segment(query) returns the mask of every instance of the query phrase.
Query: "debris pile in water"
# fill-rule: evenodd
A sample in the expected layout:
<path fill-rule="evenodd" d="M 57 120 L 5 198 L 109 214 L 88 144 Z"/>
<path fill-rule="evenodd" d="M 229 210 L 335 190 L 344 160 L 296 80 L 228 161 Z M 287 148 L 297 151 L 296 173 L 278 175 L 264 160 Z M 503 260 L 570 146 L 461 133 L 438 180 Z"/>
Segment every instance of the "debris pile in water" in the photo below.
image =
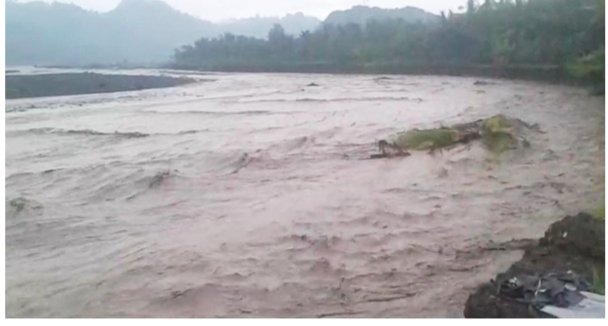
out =
<path fill-rule="evenodd" d="M 380 155 L 372 155 L 372 158 L 381 158 L 406 155 L 394 155 L 386 149 L 392 149 L 397 153 L 406 153 L 410 150 L 424 151 L 428 149 L 431 153 L 437 150 L 450 149 L 460 144 L 466 144 L 476 140 L 481 140 L 487 149 L 494 153 L 502 153 L 508 150 L 519 148 L 530 148 L 530 142 L 524 137 L 527 130 L 531 130 L 542 133 L 538 124 L 531 125 L 519 119 L 509 117 L 502 115 L 496 115 L 486 119 L 482 119 L 468 123 L 454 125 L 450 127 L 443 127 L 431 129 L 414 129 L 398 134 L 395 140 L 391 142 L 384 140 L 379 141 Z"/>

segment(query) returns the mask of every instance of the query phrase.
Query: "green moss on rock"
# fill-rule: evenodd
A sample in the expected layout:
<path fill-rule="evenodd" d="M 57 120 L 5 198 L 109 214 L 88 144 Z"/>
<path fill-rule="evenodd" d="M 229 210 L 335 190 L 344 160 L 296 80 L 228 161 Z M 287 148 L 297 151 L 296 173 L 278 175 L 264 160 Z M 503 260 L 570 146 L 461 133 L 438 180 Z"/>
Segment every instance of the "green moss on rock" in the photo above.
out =
<path fill-rule="evenodd" d="M 495 115 L 483 121 L 482 126 L 485 132 L 490 133 L 510 133 L 512 129 L 513 125 L 510 119 L 503 115 Z"/>
<path fill-rule="evenodd" d="M 514 134 L 514 124 L 512 119 L 510 119 L 503 115 L 496 115 L 483 121 L 481 125 L 482 130 L 481 131 L 483 141 L 488 150 L 495 153 L 502 153 L 506 151 L 517 147 L 518 142 Z"/>
<path fill-rule="evenodd" d="M 436 129 L 427 129 L 421 130 L 417 129 L 411 130 L 399 135 L 395 143 L 398 147 L 415 150 L 424 150 L 447 147 L 456 144 L 459 140 L 459 134 L 457 130 L 449 128 L 440 128 Z"/>
<path fill-rule="evenodd" d="M 593 270 L 592 288 L 592 292 L 597 293 L 603 295 L 605 294 L 605 269 L 602 267 L 598 267 Z"/>
<path fill-rule="evenodd" d="M 602 221 L 605 221 L 605 203 L 603 203 L 593 212 L 593 216 Z"/>
<path fill-rule="evenodd" d="M 576 79 L 590 86 L 589 90 L 590 94 L 596 96 L 604 94 L 605 88 L 605 54 L 604 50 L 599 50 L 579 58 L 566 66 L 568 73 Z"/>
<path fill-rule="evenodd" d="M 468 123 L 432 129 L 414 129 L 397 135 L 394 145 L 406 150 L 433 150 L 447 148 L 458 144 L 467 143 L 481 138 L 484 144 L 489 151 L 499 154 L 509 150 L 518 148 L 519 146 L 526 148 L 530 147 L 530 142 L 522 136 L 525 130 L 533 130 L 538 131 L 538 124 L 530 125 L 520 120 L 507 117 L 503 115 L 496 115 L 489 118 Z"/>

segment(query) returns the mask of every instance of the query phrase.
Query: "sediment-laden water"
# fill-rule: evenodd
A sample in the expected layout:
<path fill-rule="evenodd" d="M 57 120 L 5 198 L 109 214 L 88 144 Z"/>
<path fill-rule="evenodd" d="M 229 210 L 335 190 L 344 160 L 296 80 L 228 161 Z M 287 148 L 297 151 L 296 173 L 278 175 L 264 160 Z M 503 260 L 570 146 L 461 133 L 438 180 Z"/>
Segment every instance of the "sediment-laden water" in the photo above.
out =
<path fill-rule="evenodd" d="M 210 81 L 173 88 L 106 94 L 6 101 L 6 315 L 12 317 L 421 317 L 460 317 L 467 297 L 475 287 L 520 258 L 521 251 L 484 250 L 490 243 L 540 237 L 548 225 L 568 214 L 595 207 L 603 199 L 604 167 L 604 97 L 589 97 L 583 89 L 500 79 L 478 86 L 475 78 L 396 76 L 353 76 L 286 74 L 217 74 L 204 77 Z M 415 152 L 411 157 L 386 160 L 366 160 L 376 149 L 374 143 L 409 128 L 434 127 L 484 118 L 499 113 L 540 125 L 542 131 L 532 136 L 530 149 L 517 149 L 497 158 L 478 144 L 433 154 Z"/>

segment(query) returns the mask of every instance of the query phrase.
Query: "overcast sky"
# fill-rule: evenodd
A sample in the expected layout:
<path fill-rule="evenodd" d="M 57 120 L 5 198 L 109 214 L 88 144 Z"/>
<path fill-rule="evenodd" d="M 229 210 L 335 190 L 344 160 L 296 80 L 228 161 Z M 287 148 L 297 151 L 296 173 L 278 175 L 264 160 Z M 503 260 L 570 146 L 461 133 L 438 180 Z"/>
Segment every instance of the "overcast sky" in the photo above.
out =
<path fill-rule="evenodd" d="M 364 5 L 388 8 L 395 8 L 409 6 L 415 6 L 437 14 L 442 10 L 450 10 L 457 11 L 458 7 L 465 4 L 467 0 L 164 0 L 176 9 L 206 20 L 219 21 L 228 19 L 249 17 L 258 15 L 263 16 L 282 16 L 288 13 L 300 12 L 323 19 L 332 11 L 337 10 L 347 9 L 355 5 Z M 108 11 L 114 8 L 121 0 L 58 0 L 62 2 L 73 3 L 87 9 L 99 11 Z M 24 2 L 33 0 L 20 0 Z M 51 0 L 44 0 L 51 3 Z"/>

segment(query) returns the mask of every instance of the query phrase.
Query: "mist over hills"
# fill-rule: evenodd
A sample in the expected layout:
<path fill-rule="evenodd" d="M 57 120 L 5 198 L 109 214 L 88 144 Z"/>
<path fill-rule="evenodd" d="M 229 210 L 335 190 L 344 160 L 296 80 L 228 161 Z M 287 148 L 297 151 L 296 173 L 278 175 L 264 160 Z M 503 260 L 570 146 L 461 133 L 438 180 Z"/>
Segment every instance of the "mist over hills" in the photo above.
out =
<path fill-rule="evenodd" d="M 328 16 L 324 22 L 326 24 L 343 25 L 351 23 L 362 25 L 364 25 L 371 20 L 378 20 L 382 21 L 396 19 L 401 19 L 408 23 L 421 23 L 426 24 L 431 23 L 435 23 L 439 21 L 439 16 L 414 7 L 408 7 L 393 9 L 387 9 L 375 7 L 357 6 L 350 9 L 335 11 Z"/>
<path fill-rule="evenodd" d="M 324 23 L 316 18 L 299 13 L 289 14 L 283 17 L 254 17 L 218 23 L 209 22 L 176 10 L 161 0 L 124 0 L 114 9 L 106 13 L 101 13 L 85 10 L 73 4 L 36 2 L 21 3 L 11 0 L 6 2 L 6 65 L 77 65 L 100 64 L 150 64 L 166 62 L 170 59 L 176 49 L 184 45 L 191 44 L 201 38 L 213 38 L 225 33 L 261 38 L 266 38 L 273 25 L 280 24 L 287 34 L 298 35 L 304 31 L 312 31 Z M 326 20 L 327 24 L 341 24 L 354 23 L 363 25 L 369 20 L 401 19 L 411 22 L 429 23 L 436 20 L 437 16 L 416 8 L 386 9 L 358 6 L 351 9 L 331 13 Z"/>

